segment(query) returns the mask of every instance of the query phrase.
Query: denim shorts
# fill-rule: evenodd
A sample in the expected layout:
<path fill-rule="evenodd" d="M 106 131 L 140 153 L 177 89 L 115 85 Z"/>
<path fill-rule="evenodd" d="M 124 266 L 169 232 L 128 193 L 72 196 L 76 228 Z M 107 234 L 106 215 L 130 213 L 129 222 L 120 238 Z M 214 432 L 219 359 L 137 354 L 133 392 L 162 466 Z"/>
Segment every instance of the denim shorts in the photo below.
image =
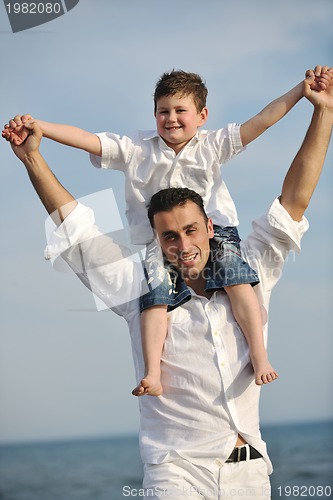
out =
<path fill-rule="evenodd" d="M 223 290 L 224 287 L 241 284 L 250 284 L 254 286 L 259 283 L 258 274 L 241 258 L 240 240 L 236 226 L 221 227 L 214 224 L 214 238 L 210 240 L 211 251 L 209 260 L 205 269 L 206 285 L 204 290 L 209 291 Z M 146 283 L 143 284 L 143 291 L 140 300 L 140 311 L 156 305 L 166 305 L 169 312 L 191 299 L 191 292 L 184 281 L 173 266 L 164 261 L 157 243 L 153 242 L 147 246 L 145 268 Z"/>

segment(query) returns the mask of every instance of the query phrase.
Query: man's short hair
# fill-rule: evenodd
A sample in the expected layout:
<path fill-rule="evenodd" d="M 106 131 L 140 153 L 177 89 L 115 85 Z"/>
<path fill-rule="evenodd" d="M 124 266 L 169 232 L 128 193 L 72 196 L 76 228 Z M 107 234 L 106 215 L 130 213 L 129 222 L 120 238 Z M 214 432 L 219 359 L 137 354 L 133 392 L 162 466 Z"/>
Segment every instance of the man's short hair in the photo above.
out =
<path fill-rule="evenodd" d="M 198 113 L 200 113 L 206 105 L 208 90 L 200 75 L 179 70 L 173 70 L 170 72 L 166 72 L 161 76 L 156 85 L 154 95 L 154 111 L 156 114 L 157 102 L 161 97 L 178 95 L 181 97 L 192 95 Z"/>
<path fill-rule="evenodd" d="M 190 201 L 196 204 L 200 210 L 206 223 L 208 222 L 208 217 L 205 210 L 202 198 L 199 194 L 194 191 L 187 188 L 167 188 L 160 191 L 153 195 L 148 206 L 148 216 L 151 226 L 154 227 L 154 215 L 160 212 L 170 211 L 177 206 L 184 206 L 189 201 Z"/>

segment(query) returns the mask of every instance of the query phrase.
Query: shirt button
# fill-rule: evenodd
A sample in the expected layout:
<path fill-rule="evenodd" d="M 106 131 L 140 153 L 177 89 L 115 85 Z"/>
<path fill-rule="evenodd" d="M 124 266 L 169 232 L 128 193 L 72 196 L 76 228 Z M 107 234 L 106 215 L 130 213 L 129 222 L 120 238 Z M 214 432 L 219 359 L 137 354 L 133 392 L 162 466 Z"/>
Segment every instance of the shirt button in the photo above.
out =
<path fill-rule="evenodd" d="M 218 467 L 221 467 L 223 465 L 221 461 L 222 460 L 217 459 L 216 458 L 215 463 Z"/>
<path fill-rule="evenodd" d="M 220 364 L 221 367 L 224 367 L 225 365 L 224 361 L 223 363 L 222 361 Z"/>
<path fill-rule="evenodd" d="M 216 337 L 220 334 L 219 333 L 218 331 L 214 331 L 213 335 Z"/>

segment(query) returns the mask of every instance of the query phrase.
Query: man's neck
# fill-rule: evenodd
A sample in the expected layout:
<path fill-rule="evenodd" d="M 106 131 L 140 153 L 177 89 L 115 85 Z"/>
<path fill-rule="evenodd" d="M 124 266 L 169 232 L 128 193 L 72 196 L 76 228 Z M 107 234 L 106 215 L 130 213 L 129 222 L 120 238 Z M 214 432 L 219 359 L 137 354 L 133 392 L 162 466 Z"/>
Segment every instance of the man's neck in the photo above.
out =
<path fill-rule="evenodd" d="M 191 288 L 193 289 L 193 290 L 197 295 L 205 297 L 209 299 L 211 297 L 212 293 L 213 292 L 206 292 L 205 289 L 206 281 L 203 276 L 201 276 L 196 279 L 191 279 L 189 278 L 185 280 L 186 285 Z"/>

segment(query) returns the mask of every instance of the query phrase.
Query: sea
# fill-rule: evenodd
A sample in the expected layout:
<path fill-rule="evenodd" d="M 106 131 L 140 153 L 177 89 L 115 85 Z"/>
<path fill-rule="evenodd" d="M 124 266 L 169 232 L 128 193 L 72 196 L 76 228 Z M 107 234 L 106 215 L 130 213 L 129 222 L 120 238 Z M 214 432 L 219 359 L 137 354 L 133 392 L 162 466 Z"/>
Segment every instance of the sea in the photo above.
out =
<path fill-rule="evenodd" d="M 64 441 L 4 445 L 0 446 L 0 500 L 121 500 L 127 498 L 142 498 L 142 466 L 139 453 L 137 436 L 119 437 Z M 333 421 L 328 422 L 306 423 L 268 426 L 262 427 L 262 434 L 268 446 L 269 454 L 274 466 L 274 471 L 271 477 L 272 493 L 272 500 L 302 498 L 320 499 L 333 498 Z"/>

